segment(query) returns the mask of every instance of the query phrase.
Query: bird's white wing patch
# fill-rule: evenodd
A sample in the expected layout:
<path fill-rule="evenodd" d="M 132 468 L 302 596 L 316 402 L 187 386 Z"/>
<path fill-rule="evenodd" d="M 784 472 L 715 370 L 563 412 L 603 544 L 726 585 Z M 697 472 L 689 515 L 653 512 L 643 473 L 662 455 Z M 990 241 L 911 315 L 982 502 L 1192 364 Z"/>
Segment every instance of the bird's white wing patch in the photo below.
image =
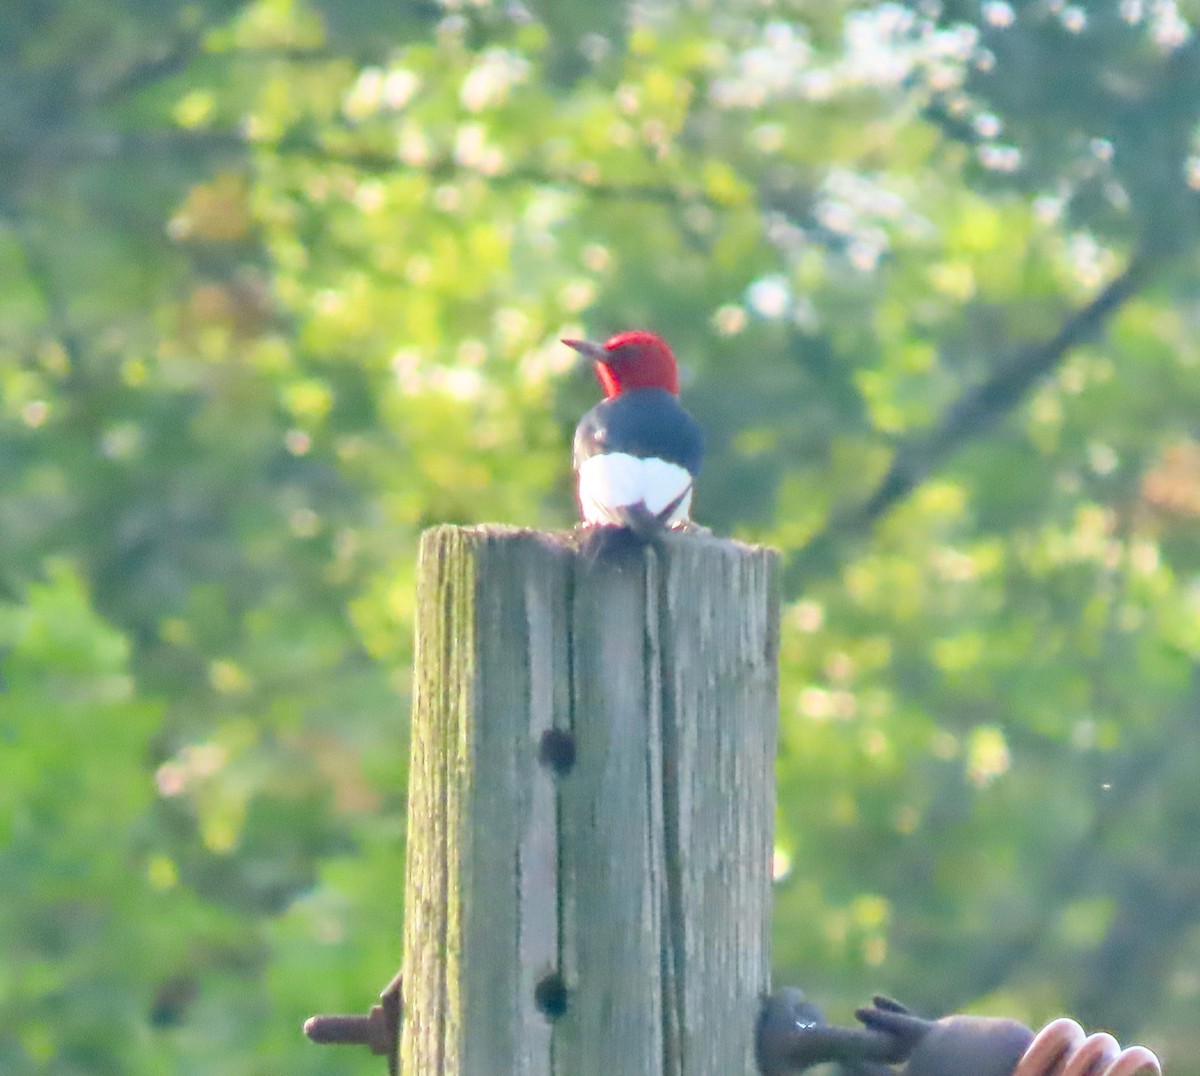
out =
<path fill-rule="evenodd" d="M 685 468 L 658 458 L 643 459 L 623 453 L 604 453 L 592 456 L 582 462 L 578 471 L 579 501 L 584 521 L 593 524 L 621 524 L 623 520 L 619 510 L 641 504 L 653 515 L 659 515 L 674 502 L 679 502 L 664 523 L 669 525 L 685 521 L 689 518 L 692 477 Z"/>
<path fill-rule="evenodd" d="M 685 468 L 658 458 L 649 458 L 641 461 L 643 497 L 647 509 L 656 516 L 661 514 L 669 505 L 683 497 L 689 497 L 693 480 L 691 475 Z"/>

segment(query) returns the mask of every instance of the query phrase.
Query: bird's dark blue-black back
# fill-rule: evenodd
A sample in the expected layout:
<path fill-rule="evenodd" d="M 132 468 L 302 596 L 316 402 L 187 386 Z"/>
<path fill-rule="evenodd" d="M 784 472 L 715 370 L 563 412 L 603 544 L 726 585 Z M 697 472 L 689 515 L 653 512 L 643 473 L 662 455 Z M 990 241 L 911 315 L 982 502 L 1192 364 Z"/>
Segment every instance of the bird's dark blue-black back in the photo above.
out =
<path fill-rule="evenodd" d="M 699 426 L 682 407 L 674 395 L 664 389 L 649 388 L 628 391 L 613 399 L 602 401 L 585 414 L 576 429 L 574 443 L 574 462 L 576 469 L 585 460 L 599 453 L 619 452 L 642 458 L 658 458 L 681 466 L 694 476 L 699 472 L 704 452 L 703 435 Z"/>

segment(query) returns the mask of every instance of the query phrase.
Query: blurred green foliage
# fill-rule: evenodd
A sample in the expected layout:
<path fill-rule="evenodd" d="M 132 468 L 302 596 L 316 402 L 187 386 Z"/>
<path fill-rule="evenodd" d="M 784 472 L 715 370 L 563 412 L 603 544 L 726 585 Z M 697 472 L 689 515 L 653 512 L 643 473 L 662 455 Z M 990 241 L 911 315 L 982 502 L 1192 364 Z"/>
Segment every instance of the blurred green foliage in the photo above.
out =
<path fill-rule="evenodd" d="M 0 1069 L 9 1074 L 379 1072 L 378 1060 L 309 1047 L 298 1028 L 311 1011 L 361 1010 L 399 964 L 413 559 L 421 527 L 446 520 L 570 526 L 569 433 L 597 390 L 570 372 L 560 335 L 651 326 L 671 339 L 686 366 L 685 402 L 710 432 L 697 516 L 719 531 L 780 546 L 787 558 L 779 783 L 776 979 L 801 984 L 840 1017 L 879 988 L 933 1013 L 965 1007 L 1039 1020 L 1063 1011 L 1158 1047 L 1175 1076 L 1200 1075 L 1200 787 L 1200 201 L 1200 3 L 1167 0 L 857 3 L 414 0 L 30 0 L 0 7 Z"/>

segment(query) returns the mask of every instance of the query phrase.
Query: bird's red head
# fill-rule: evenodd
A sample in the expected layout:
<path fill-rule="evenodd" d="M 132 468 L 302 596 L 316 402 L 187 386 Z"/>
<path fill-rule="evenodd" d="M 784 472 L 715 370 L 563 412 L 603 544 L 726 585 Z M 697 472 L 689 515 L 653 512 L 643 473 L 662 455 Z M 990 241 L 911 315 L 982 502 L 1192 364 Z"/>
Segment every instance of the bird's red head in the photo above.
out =
<path fill-rule="evenodd" d="M 568 339 L 562 341 L 595 362 L 597 375 L 607 398 L 612 399 L 624 391 L 640 388 L 661 388 L 677 395 L 679 391 L 678 370 L 675 357 L 669 346 L 657 335 L 644 331 L 627 331 L 611 337 L 602 345 L 587 341 Z"/>

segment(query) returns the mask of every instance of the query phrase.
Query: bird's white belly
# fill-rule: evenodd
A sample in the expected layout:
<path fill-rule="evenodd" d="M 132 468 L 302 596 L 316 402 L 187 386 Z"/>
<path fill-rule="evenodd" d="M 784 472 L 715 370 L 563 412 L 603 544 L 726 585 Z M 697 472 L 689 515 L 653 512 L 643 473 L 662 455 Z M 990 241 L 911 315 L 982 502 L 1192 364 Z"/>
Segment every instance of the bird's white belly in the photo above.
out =
<path fill-rule="evenodd" d="M 583 519 L 590 524 L 622 524 L 623 520 L 620 509 L 643 505 L 652 515 L 659 516 L 676 500 L 678 504 L 663 521 L 668 526 L 688 521 L 692 494 L 692 476 L 685 468 L 658 458 L 641 458 L 623 453 L 604 453 L 592 456 L 582 462 L 578 469 L 578 496 Z"/>

